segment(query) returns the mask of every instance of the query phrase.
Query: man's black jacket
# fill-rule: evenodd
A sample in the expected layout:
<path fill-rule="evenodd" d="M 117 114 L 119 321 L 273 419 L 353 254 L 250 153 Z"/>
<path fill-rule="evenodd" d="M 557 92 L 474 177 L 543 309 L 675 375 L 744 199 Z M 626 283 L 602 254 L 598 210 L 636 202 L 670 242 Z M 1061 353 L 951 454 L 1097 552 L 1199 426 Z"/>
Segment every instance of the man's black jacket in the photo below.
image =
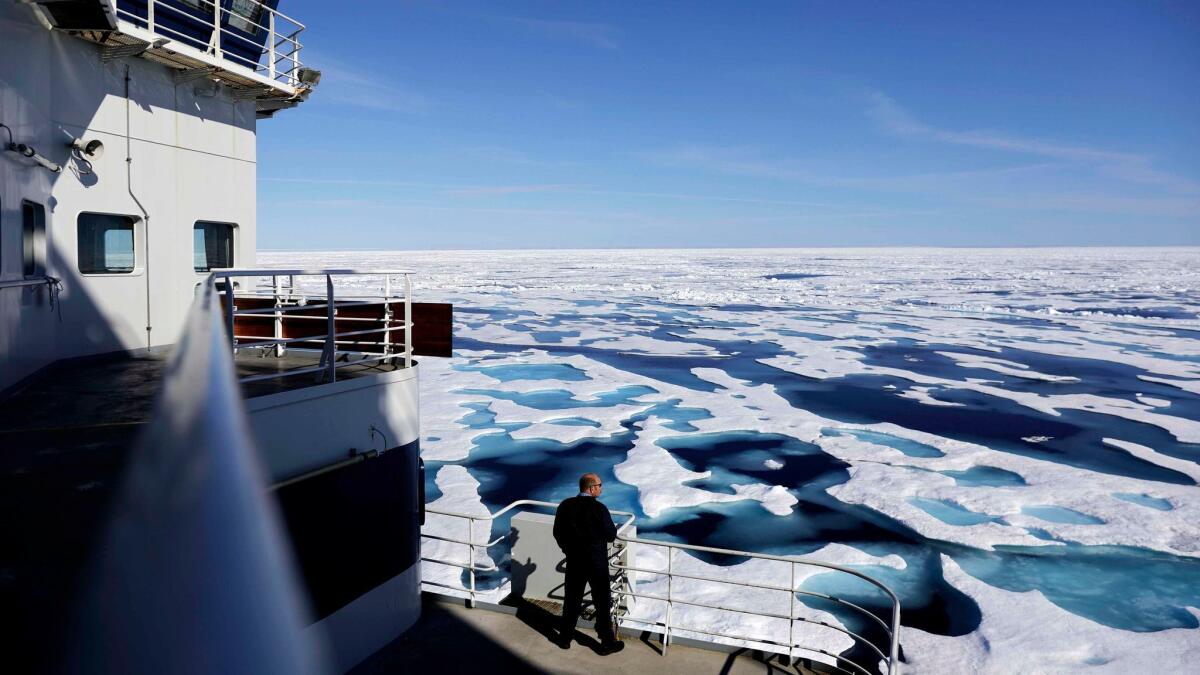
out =
<path fill-rule="evenodd" d="M 559 506 L 554 520 L 553 534 L 560 548 L 569 557 L 585 556 L 604 564 L 607 559 L 607 544 L 615 540 L 617 532 L 609 511 L 603 503 L 591 496 L 576 496 L 564 500 Z"/>

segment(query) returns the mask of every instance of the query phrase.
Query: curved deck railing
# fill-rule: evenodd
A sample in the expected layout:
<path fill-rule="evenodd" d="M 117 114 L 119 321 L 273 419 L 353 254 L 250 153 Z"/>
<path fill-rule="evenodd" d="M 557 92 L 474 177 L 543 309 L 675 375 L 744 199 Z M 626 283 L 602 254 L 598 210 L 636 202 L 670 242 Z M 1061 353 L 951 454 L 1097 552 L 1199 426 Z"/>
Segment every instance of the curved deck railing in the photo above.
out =
<path fill-rule="evenodd" d="M 841 672 L 868 675 L 878 671 L 845 656 L 797 641 L 796 623 L 817 626 L 838 632 L 877 656 L 887 675 L 897 675 L 899 671 L 900 602 L 897 596 L 888 586 L 866 574 L 849 567 L 792 556 L 781 556 L 640 538 L 626 534 L 637 517 L 631 512 L 611 511 L 624 519 L 618 527 L 618 538 L 609 556 L 610 566 L 618 573 L 613 576 L 614 607 L 627 606 L 629 597 L 667 603 L 665 620 L 643 620 L 626 615 L 616 617 L 618 624 L 633 624 L 662 634 L 662 654 L 666 654 L 673 635 L 680 631 L 720 639 L 738 640 L 785 650 L 789 660 L 794 660 L 798 651 L 821 654 L 834 662 L 829 664 Z M 474 606 L 481 592 L 476 585 L 476 573 L 501 571 L 495 562 L 478 564 L 476 553 L 500 544 L 507 536 L 480 541 L 475 538 L 476 523 L 490 523 L 521 505 L 556 510 L 557 503 L 534 500 L 519 500 L 485 516 L 426 507 L 427 513 L 463 519 L 467 525 L 467 535 L 464 539 L 423 530 L 422 538 L 467 546 L 469 553 L 466 561 L 450 560 L 422 556 L 422 560 L 465 569 L 468 576 L 466 589 L 434 581 L 422 581 L 436 592 L 452 591 L 465 592 L 469 603 Z M 791 580 L 786 586 L 690 573 L 676 569 L 675 558 L 678 551 L 774 561 L 789 564 Z M 783 643 L 759 636 L 737 634 L 673 623 L 675 605 L 704 608 L 788 621 L 788 640 Z M 674 591 L 677 579 L 789 593 L 787 614 L 703 602 L 678 596 Z M 827 594 L 803 589 L 797 583 L 797 567 L 813 568 L 850 575 L 864 581 L 882 593 L 891 604 L 890 616 L 885 620 L 859 604 Z M 886 636 L 886 650 L 867 637 L 845 627 L 797 614 L 797 596 L 821 599 L 871 620 Z M 633 555 L 627 565 L 620 562 L 630 545 L 667 548 L 667 561 L 664 569 L 641 567 Z M 630 573 L 666 576 L 666 595 L 639 593 L 629 579 Z"/>
<path fill-rule="evenodd" d="M 160 36 L 171 42 L 171 47 L 209 57 L 215 65 L 240 67 L 253 74 L 265 84 L 286 87 L 293 92 L 303 85 L 300 36 L 306 25 L 258 0 L 240 0 L 236 3 L 207 0 L 180 3 L 161 0 L 142 0 L 138 2 L 117 2 L 115 16 L 123 22 L 120 30 L 136 35 Z"/>
<path fill-rule="evenodd" d="M 220 292 L 226 327 L 234 352 L 243 349 L 261 349 L 282 357 L 288 348 L 306 348 L 314 353 L 319 345 L 320 359 L 318 364 L 239 378 L 244 383 L 313 373 L 322 381 L 336 382 L 339 369 L 372 363 L 401 361 L 405 369 L 413 366 L 411 271 L 401 270 L 310 269 L 215 269 L 210 275 Z M 371 278 L 380 285 L 378 293 L 365 293 L 360 289 L 344 289 L 339 294 L 334 280 Z M 270 329 L 270 334 L 250 334 L 249 328 Z M 241 289 L 235 279 L 242 279 L 250 287 Z M 295 328 L 305 323 L 317 332 Z"/>

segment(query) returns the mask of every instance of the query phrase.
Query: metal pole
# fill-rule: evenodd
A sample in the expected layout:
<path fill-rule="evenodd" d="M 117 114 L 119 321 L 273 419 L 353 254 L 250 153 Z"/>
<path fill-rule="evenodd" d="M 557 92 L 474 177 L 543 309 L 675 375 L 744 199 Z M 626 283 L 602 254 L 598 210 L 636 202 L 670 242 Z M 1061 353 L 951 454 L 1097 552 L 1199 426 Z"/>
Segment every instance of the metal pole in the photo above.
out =
<path fill-rule="evenodd" d="M 289 85 L 294 86 L 298 83 L 299 57 L 300 46 L 298 40 L 293 39 L 293 49 L 291 55 L 292 67 L 289 79 Z M 292 35 L 295 36 L 296 32 Z"/>
<path fill-rule="evenodd" d="M 789 636 L 788 643 L 789 649 L 788 653 L 789 661 L 789 665 L 795 664 L 794 655 L 794 641 L 795 606 L 795 564 L 793 561 L 790 565 L 789 602 Z"/>
<path fill-rule="evenodd" d="M 470 588 L 469 605 L 472 609 L 476 606 L 475 599 L 476 592 L 475 575 L 475 548 L 473 532 L 474 532 L 474 523 L 475 519 L 473 517 L 468 519 L 468 531 L 467 540 L 469 542 L 469 556 L 468 565 L 470 580 Z"/>
<path fill-rule="evenodd" d="M 670 627 L 673 609 L 672 594 L 672 579 L 673 581 L 672 566 L 673 554 L 674 548 L 668 546 L 668 558 L 667 573 L 668 577 L 667 602 L 668 603 L 665 623 L 662 655 L 666 656 L 667 651 L 670 641 Z"/>
<path fill-rule="evenodd" d="M 277 310 L 282 307 L 282 290 L 281 281 L 277 275 L 272 275 L 272 283 L 274 298 L 274 304 Z M 283 340 L 283 315 L 282 311 L 275 311 L 274 334 L 276 339 Z M 274 348 L 276 358 L 282 357 L 284 352 L 284 347 L 283 343 L 277 343 Z"/>
<path fill-rule="evenodd" d="M 899 675 L 900 670 L 899 667 L 898 654 L 900 623 L 900 607 L 897 599 L 893 596 L 893 613 L 891 643 L 889 653 L 889 675 Z"/>
<path fill-rule="evenodd" d="M 384 281 L 383 318 L 385 330 L 383 334 L 383 355 L 391 355 L 391 326 L 393 313 L 392 313 L 390 300 L 392 293 L 391 274 L 384 274 Z M 394 360 L 389 359 L 389 364 L 394 364 Z"/>
<path fill-rule="evenodd" d="M 413 328 L 412 324 L 411 303 L 411 282 L 410 275 L 406 273 L 404 276 L 405 280 L 405 299 L 404 303 L 405 321 L 405 368 L 411 368 L 412 364 L 412 334 Z"/>
<path fill-rule="evenodd" d="M 151 33 L 155 31 L 155 7 L 157 0 L 149 0 L 147 3 L 147 23 L 148 29 Z"/>
<path fill-rule="evenodd" d="M 221 0 L 212 0 L 213 8 L 213 35 L 212 42 L 214 53 L 218 58 L 222 58 L 221 41 L 221 28 L 220 24 L 221 8 Z"/>
<path fill-rule="evenodd" d="M 336 347 L 335 308 L 334 287 L 331 274 L 326 274 L 327 292 L 326 298 L 327 310 L 327 332 L 325 349 L 328 359 L 326 366 L 330 382 L 336 382 Z"/>
<path fill-rule="evenodd" d="M 269 33 L 268 38 L 269 44 L 271 45 L 269 53 L 269 77 L 274 82 L 276 78 L 276 50 L 275 27 L 275 12 L 268 9 L 268 29 Z"/>
<path fill-rule="evenodd" d="M 236 355 L 236 342 L 234 330 L 234 310 L 235 312 L 233 285 L 230 277 L 224 277 L 225 297 L 225 315 L 230 343 L 233 349 Z"/>

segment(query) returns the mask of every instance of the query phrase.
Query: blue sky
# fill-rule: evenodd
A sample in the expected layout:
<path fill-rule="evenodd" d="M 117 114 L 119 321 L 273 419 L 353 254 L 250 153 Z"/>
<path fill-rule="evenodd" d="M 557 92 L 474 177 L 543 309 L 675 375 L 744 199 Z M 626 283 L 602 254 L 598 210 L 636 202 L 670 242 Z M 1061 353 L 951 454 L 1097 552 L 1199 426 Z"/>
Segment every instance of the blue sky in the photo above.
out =
<path fill-rule="evenodd" d="M 357 249 L 646 247 L 1171 245 L 1200 243 L 1200 2 L 1085 2 L 329 2 L 285 0 L 280 9 L 306 23 L 304 60 L 324 74 L 309 102 L 259 123 L 259 247 L 269 249 Z"/>

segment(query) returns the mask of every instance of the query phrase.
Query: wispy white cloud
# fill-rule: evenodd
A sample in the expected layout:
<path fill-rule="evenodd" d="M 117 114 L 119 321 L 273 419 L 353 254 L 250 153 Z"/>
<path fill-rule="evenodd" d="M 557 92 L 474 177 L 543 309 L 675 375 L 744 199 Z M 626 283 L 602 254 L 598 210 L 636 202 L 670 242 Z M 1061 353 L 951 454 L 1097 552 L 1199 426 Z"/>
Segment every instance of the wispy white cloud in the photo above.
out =
<path fill-rule="evenodd" d="M 1091 193 L 1071 193 L 1067 194 L 1024 194 L 1012 197 L 978 197 L 971 200 L 984 206 L 1014 210 L 1054 211 L 1101 214 L 1112 214 L 1180 218 L 1195 218 L 1200 215 L 1200 199 L 1188 197 L 1141 197 Z"/>
<path fill-rule="evenodd" d="M 548 39 L 573 42 L 604 50 L 616 50 L 620 48 L 619 38 L 620 32 L 616 26 L 603 22 L 550 19 L 522 16 L 509 16 L 483 11 L 466 11 L 451 7 L 447 4 L 434 6 L 441 12 L 465 19 L 477 20 L 532 35 Z M 503 7 L 497 3 L 495 7 Z"/>
<path fill-rule="evenodd" d="M 752 148 L 687 145 L 637 155 L 655 164 L 806 184 L 815 187 L 885 192 L 904 192 L 991 208 L 1186 218 L 1200 218 L 1200 182 L 1157 169 L 1149 156 L 1097 147 L 1026 138 L 990 131 L 954 131 L 937 128 L 922 122 L 885 94 L 875 92 L 870 96 L 869 116 L 888 134 L 906 139 L 1012 153 L 1036 160 L 1022 164 L 976 169 L 885 175 L 847 176 L 806 161 L 768 156 Z"/>
<path fill-rule="evenodd" d="M 882 92 L 875 91 L 868 94 L 869 101 L 868 114 L 884 131 L 904 137 L 982 148 L 1011 151 L 1067 160 L 1134 161 L 1145 160 L 1142 156 L 1082 146 L 1065 144 L 1049 141 L 1016 137 L 993 131 L 978 130 L 958 131 L 935 128 L 916 119 L 912 114 L 893 99 Z"/>
<path fill-rule="evenodd" d="M 557 184 L 491 185 L 472 185 L 374 179 L 341 178 L 273 177 L 259 177 L 259 182 L 346 186 L 416 188 L 429 189 L 445 195 L 471 197 L 502 196 L 514 194 L 545 193 L 557 193 L 617 197 L 627 197 L 663 200 L 717 202 L 819 208 L 841 208 L 845 205 L 827 202 L 730 196 L 699 193 L 682 193 L 624 190 Z"/>
<path fill-rule="evenodd" d="M 472 164 L 489 163 L 498 163 L 537 167 L 558 167 L 575 166 L 580 162 L 557 158 L 536 157 L 523 150 L 507 147 L 483 145 L 472 145 L 459 147 L 447 150 L 447 154 L 454 155 L 454 159 L 461 159 Z"/>
<path fill-rule="evenodd" d="M 496 20 L 514 25 L 528 32 L 552 39 L 572 41 L 607 50 L 618 50 L 619 46 L 616 27 L 603 23 L 516 17 L 503 17 Z"/>
<path fill-rule="evenodd" d="M 826 208 L 837 208 L 843 205 L 831 203 L 794 200 L 728 196 L 694 193 L 679 193 L 609 190 L 579 188 L 571 191 L 581 194 L 604 196 L 631 197 L 687 201 L 706 201 L 748 204 Z"/>
<path fill-rule="evenodd" d="M 808 184 L 819 187 L 906 191 L 942 190 L 949 184 L 986 180 L 1041 172 L 1055 168 L 1058 164 L 1045 162 L 992 168 L 880 176 L 843 176 L 827 170 L 819 170 L 795 160 L 766 158 L 749 148 L 706 146 L 693 144 L 655 152 L 639 153 L 639 157 L 657 164 Z"/>
<path fill-rule="evenodd" d="M 886 133 L 904 138 L 1031 155 L 1087 165 L 1099 173 L 1123 181 L 1157 186 L 1171 191 L 1187 193 L 1200 193 L 1200 182 L 1159 170 L 1152 167 L 1152 158 L 1145 155 L 1043 139 L 1027 138 L 991 130 L 968 130 L 962 131 L 937 128 L 920 121 L 894 99 L 879 91 L 868 92 L 868 116 Z"/>
<path fill-rule="evenodd" d="M 505 196 L 509 195 L 548 192 L 560 192 L 566 190 L 565 186 L 552 184 L 528 184 L 526 185 L 501 185 L 479 186 L 466 186 L 444 189 L 443 193 L 451 196 L 470 197 Z"/>
<path fill-rule="evenodd" d="M 373 186 L 408 187 L 441 188 L 456 187 L 438 183 L 414 181 L 402 181 L 379 179 L 340 178 L 279 177 L 258 177 L 258 182 L 277 183 L 288 183 L 322 185 Z"/>
<path fill-rule="evenodd" d="M 313 62 L 321 64 L 322 80 L 312 100 L 377 110 L 413 114 L 426 113 L 432 106 L 432 100 L 427 96 L 406 85 L 381 74 L 364 71 L 323 54 L 318 57 L 312 57 Z"/>

